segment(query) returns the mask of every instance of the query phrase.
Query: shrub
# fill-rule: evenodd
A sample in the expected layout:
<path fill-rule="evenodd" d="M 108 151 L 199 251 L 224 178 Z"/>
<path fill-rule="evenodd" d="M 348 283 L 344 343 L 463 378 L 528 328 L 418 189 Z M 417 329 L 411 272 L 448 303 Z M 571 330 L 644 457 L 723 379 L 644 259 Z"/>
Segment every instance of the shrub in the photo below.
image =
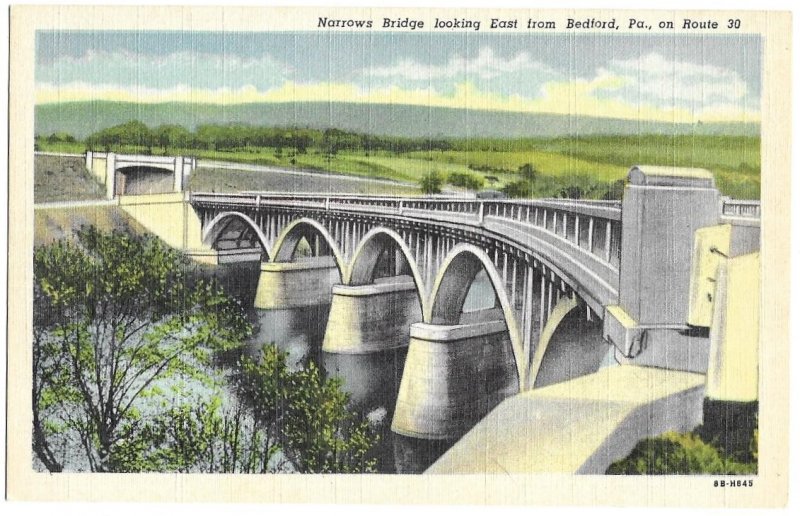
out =
<path fill-rule="evenodd" d="M 523 180 L 519 180 L 506 184 L 501 190 L 507 195 L 512 198 L 521 198 L 530 197 L 532 193 L 532 187 L 530 182 Z"/>
<path fill-rule="evenodd" d="M 753 474 L 757 472 L 757 462 L 745 463 L 735 461 L 721 453 L 719 449 L 703 441 L 696 432 L 684 433 L 668 432 L 658 437 L 645 439 L 639 442 L 629 456 L 610 465 L 606 472 L 608 474 L 654 474 L 658 475 L 669 474 Z"/>
<path fill-rule="evenodd" d="M 440 193 L 443 182 L 442 176 L 436 171 L 431 171 L 424 175 L 420 180 L 420 188 L 424 194 L 436 194 Z"/>
<path fill-rule="evenodd" d="M 478 190 L 482 188 L 484 184 L 484 179 L 473 174 L 465 173 L 455 172 L 448 175 L 448 182 L 454 186 L 466 188 L 470 190 Z"/>

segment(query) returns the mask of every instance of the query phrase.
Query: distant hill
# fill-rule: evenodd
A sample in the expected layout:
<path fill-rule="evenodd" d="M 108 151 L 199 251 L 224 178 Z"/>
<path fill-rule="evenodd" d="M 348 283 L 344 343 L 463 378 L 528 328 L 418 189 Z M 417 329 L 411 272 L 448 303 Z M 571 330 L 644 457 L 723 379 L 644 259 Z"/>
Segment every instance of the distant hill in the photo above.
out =
<path fill-rule="evenodd" d="M 314 102 L 300 103 L 267 103 L 230 105 L 174 103 L 144 104 L 99 101 L 36 105 L 35 110 L 35 132 L 41 136 L 63 131 L 82 138 L 100 129 L 136 119 L 150 126 L 173 123 L 192 129 L 204 123 L 239 123 L 270 126 L 295 126 L 322 129 L 335 128 L 381 135 L 416 137 L 493 137 L 506 138 L 609 134 L 721 134 L 735 136 L 760 134 L 760 126 L 756 123 L 726 123 L 684 124 L 564 115 L 520 113 L 403 105 L 388 105 Z"/>

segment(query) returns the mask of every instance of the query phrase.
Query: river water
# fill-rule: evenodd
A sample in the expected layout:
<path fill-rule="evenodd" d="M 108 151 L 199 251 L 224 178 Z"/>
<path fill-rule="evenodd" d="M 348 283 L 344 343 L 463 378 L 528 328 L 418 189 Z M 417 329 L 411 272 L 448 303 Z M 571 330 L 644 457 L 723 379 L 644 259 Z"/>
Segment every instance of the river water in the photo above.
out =
<path fill-rule="evenodd" d="M 291 367 L 300 367 L 308 360 L 314 360 L 329 376 L 337 376 L 343 380 L 345 390 L 350 394 L 352 408 L 367 417 L 380 436 L 377 449 L 377 470 L 382 473 L 421 473 L 446 451 L 454 442 L 417 439 L 400 435 L 391 431 L 391 423 L 408 348 L 375 353 L 356 355 L 331 354 L 321 351 L 323 337 L 328 318 L 329 305 L 301 309 L 264 311 L 248 308 L 247 315 L 254 328 L 254 336 L 248 344 L 248 351 L 256 354 L 264 343 L 272 341 L 282 350 L 288 353 L 288 362 Z M 258 262 L 224 265 L 214 268 L 212 274 L 229 294 L 240 300 L 245 307 L 252 307 L 260 271 Z"/>

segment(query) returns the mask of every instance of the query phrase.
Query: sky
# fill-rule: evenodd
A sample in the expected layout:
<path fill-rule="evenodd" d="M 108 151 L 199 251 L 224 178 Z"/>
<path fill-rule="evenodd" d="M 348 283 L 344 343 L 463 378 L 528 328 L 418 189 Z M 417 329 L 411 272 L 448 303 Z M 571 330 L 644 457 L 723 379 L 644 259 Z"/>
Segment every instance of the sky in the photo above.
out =
<path fill-rule="evenodd" d="M 176 102 L 235 104 L 255 102 L 291 102 L 328 101 L 399 104 L 683 122 L 760 121 L 762 55 L 760 36 L 744 35 L 539 34 L 535 33 L 429 32 L 273 32 L 267 33 L 49 31 L 37 33 L 36 64 L 36 96 L 38 104 L 94 100 L 113 100 L 145 103 Z"/>

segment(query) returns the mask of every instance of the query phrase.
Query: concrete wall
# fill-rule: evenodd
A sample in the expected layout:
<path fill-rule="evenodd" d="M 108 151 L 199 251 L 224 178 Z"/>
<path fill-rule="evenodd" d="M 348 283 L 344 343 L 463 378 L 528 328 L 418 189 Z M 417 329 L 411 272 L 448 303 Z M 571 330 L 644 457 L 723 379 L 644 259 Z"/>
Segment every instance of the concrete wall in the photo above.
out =
<path fill-rule="evenodd" d="M 202 230 L 200 221 L 192 207 L 185 201 L 183 193 L 171 193 L 135 196 L 123 196 L 119 198 L 120 208 L 141 224 L 148 230 L 160 238 L 171 247 L 187 251 L 205 249 L 201 239 Z"/>
<path fill-rule="evenodd" d="M 623 215 L 622 252 L 620 270 L 619 304 L 639 325 L 685 324 L 689 300 L 689 288 L 695 231 L 705 226 L 716 224 L 719 218 L 720 195 L 714 184 L 712 173 L 704 170 L 661 167 L 633 168 L 629 174 L 629 183 L 624 191 L 622 211 Z"/>
<path fill-rule="evenodd" d="M 519 394 L 504 401 L 462 438 L 425 472 L 431 474 L 495 474 L 499 475 L 540 473 L 603 474 L 610 464 L 627 456 L 641 439 L 658 435 L 669 430 L 690 431 L 701 423 L 704 375 L 638 366 L 605 367 L 595 373 Z"/>
<path fill-rule="evenodd" d="M 706 396 L 711 399 L 742 402 L 758 401 L 758 358 L 760 314 L 760 252 L 724 260 L 720 265 L 710 334 L 711 349 L 707 380 Z"/>
<path fill-rule="evenodd" d="M 90 163 L 90 167 L 88 167 L 92 174 L 97 180 L 101 185 L 106 185 L 106 161 L 105 154 L 101 157 L 94 155 Z"/>
<path fill-rule="evenodd" d="M 690 281 L 690 301 L 687 319 L 687 323 L 694 326 L 710 327 L 714 308 L 715 292 L 717 288 L 717 277 L 719 269 L 726 259 L 757 251 L 760 246 L 760 227 L 735 226 L 728 223 L 698 229 L 695 234 L 695 238 L 692 262 L 692 273 Z"/>

